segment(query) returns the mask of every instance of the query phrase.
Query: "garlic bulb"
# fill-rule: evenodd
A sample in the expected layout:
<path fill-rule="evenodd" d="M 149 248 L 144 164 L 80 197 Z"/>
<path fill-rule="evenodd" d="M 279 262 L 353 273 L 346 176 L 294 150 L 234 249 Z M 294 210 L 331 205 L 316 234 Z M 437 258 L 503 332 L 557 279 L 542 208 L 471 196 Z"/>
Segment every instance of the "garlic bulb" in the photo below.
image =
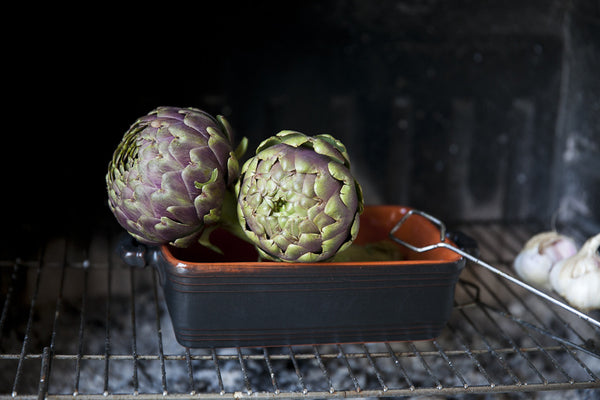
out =
<path fill-rule="evenodd" d="M 557 263 L 552 269 L 550 275 L 550 282 L 555 291 L 565 298 L 571 305 L 583 310 L 596 308 L 600 308 L 600 256 L 599 252 L 600 242 L 600 234 L 588 239 L 577 254 L 570 258 Z"/>
<path fill-rule="evenodd" d="M 518 275 L 525 281 L 537 287 L 547 289 L 551 289 L 549 281 L 549 274 L 552 267 L 558 262 L 574 255 L 577 253 L 577 247 L 575 242 L 570 238 L 553 231 L 537 234 L 528 240 L 514 261 L 513 266 Z"/>

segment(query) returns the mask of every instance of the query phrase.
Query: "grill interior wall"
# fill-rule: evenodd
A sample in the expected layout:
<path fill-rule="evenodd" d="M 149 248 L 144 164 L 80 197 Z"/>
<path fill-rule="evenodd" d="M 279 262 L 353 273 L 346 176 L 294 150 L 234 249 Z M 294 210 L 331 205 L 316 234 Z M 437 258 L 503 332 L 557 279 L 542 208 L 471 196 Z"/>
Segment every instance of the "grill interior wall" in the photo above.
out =
<path fill-rule="evenodd" d="M 239 138 L 248 136 L 251 151 L 260 141 L 282 129 L 295 129 L 308 133 L 331 132 L 347 145 L 357 174 L 364 185 L 368 204 L 407 204 L 429 212 L 445 220 L 484 219 L 549 219 L 558 210 L 566 225 L 586 226 L 585 234 L 598 229 L 598 128 L 599 80 L 597 76 L 599 8 L 597 1 L 507 1 L 475 2 L 407 0 L 382 3 L 334 1 L 269 7 L 269 12 L 259 7 L 221 2 L 203 7 L 203 15 L 227 16 L 227 36 L 220 18 L 204 18 L 197 27 L 183 62 L 170 60 L 159 44 L 122 36 L 120 46 L 99 47 L 92 42 L 74 52 L 57 38 L 52 48 L 60 54 L 51 75 L 35 74 L 24 80 L 21 95 L 33 93 L 41 106 L 35 112 L 42 121 L 54 121 L 54 116 L 64 113 L 55 100 L 56 93 L 78 100 L 68 103 L 69 124 L 63 124 L 59 134 L 39 137 L 31 151 L 27 135 L 12 135 L 8 138 L 40 165 L 51 165 L 53 175 L 76 186 L 64 194 L 56 193 L 55 180 L 37 179 L 34 184 L 8 173 L 7 186 L 24 193 L 49 193 L 42 208 L 33 196 L 22 196 L 12 205 L 18 209 L 8 217 L 18 225 L 25 219 L 61 226 L 65 219 L 81 221 L 80 216 L 96 213 L 106 216 L 106 196 L 103 183 L 106 166 L 119 139 L 134 120 L 159 105 L 193 106 L 228 116 Z M 91 73 L 93 64 L 112 73 Z M 73 142 L 82 145 L 81 151 L 71 151 Z M 74 74 L 72 64 L 82 67 Z"/>

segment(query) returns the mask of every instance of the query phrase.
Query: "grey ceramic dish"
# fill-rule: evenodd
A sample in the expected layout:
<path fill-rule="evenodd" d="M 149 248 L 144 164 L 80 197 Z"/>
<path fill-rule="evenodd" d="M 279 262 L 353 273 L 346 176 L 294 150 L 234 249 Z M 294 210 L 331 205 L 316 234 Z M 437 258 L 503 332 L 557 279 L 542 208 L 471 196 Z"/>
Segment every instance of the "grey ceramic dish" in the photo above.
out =
<path fill-rule="evenodd" d="M 424 253 L 415 253 L 393 242 L 400 255 L 399 260 L 307 263 L 259 262 L 253 246 L 217 229 L 210 238 L 224 251 L 223 257 L 200 246 L 181 250 L 170 246 L 146 247 L 130 239 L 121 243 L 121 256 L 129 265 L 142 266 L 149 265 L 157 269 L 177 340 L 182 346 L 195 347 L 267 346 L 385 341 L 430 340 L 439 335 L 452 311 L 455 285 L 465 263 L 465 259 L 447 249 L 438 249 Z M 367 206 L 361 217 L 361 227 L 356 243 L 360 245 L 387 240 L 391 229 L 410 209 L 399 206 Z M 418 246 L 439 242 L 440 233 L 436 226 L 424 218 L 416 216 L 407 220 L 394 235 Z"/>

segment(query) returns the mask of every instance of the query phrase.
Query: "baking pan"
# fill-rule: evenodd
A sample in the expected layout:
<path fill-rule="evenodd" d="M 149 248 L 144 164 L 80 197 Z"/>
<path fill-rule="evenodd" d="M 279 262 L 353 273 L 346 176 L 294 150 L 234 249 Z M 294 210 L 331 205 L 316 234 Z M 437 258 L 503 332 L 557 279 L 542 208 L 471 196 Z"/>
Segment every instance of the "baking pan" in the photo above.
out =
<path fill-rule="evenodd" d="M 387 241 L 397 248 L 398 259 L 390 261 L 361 261 L 302 263 L 259 261 L 253 246 L 223 231 L 215 230 L 210 240 L 223 250 L 224 256 L 200 246 L 182 249 L 169 246 L 147 247 L 129 239 L 120 243 L 120 255 L 129 265 L 140 266 L 150 265 L 157 269 L 177 341 L 187 347 L 273 346 L 385 341 L 430 340 L 439 335 L 450 315 L 453 306 L 454 288 L 465 262 L 464 258 L 449 249 L 442 248 L 422 253 L 414 252 L 390 240 L 388 236 L 394 225 L 411 209 L 404 206 L 367 206 L 361 217 L 359 235 L 354 243 L 360 246 Z M 413 216 L 394 232 L 394 236 L 418 246 L 423 246 L 440 241 L 440 230 L 424 217 Z"/>

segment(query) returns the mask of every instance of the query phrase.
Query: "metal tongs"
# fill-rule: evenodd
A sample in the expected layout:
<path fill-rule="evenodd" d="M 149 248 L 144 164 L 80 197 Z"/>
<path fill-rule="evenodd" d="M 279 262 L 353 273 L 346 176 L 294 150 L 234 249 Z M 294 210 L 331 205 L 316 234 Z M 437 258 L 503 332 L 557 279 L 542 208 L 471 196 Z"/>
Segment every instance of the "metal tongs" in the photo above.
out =
<path fill-rule="evenodd" d="M 548 301 L 576 315 L 582 319 L 600 328 L 600 321 L 599 321 L 580 311 L 549 295 L 496 268 L 463 250 L 456 247 L 450 244 L 446 241 L 446 228 L 444 223 L 438 219 L 422 211 L 411 209 L 403 216 L 389 232 L 389 238 L 415 252 L 420 253 L 429 251 L 440 248 L 444 248 L 452 251 L 464 257 L 470 261 L 498 275 Z M 398 238 L 394 234 L 406 221 L 410 217 L 415 214 L 423 217 L 439 227 L 440 235 L 440 242 L 420 247 L 415 246 L 405 241 Z"/>

